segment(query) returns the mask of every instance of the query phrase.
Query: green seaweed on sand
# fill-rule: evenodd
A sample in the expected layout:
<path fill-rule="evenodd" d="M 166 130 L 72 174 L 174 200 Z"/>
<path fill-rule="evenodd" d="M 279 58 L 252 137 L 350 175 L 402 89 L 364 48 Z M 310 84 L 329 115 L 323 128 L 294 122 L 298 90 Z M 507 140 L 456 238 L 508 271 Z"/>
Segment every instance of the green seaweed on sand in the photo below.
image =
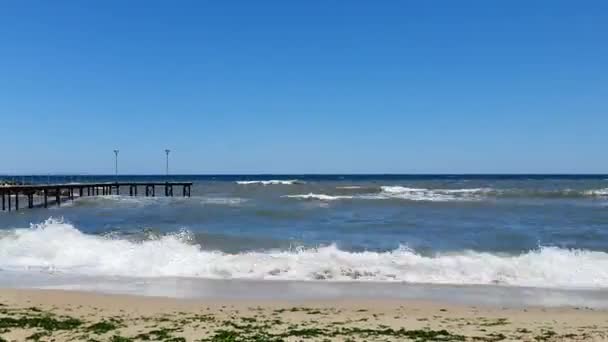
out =
<path fill-rule="evenodd" d="M 171 334 L 179 329 L 173 328 L 157 328 L 159 329 L 152 330 L 146 333 L 141 333 L 134 337 L 136 340 L 153 341 L 167 341 L 174 342 L 185 341 L 184 337 L 176 337 Z"/>
<path fill-rule="evenodd" d="M 367 339 L 371 337 L 398 338 L 402 339 L 405 338 L 419 342 L 430 341 L 464 341 L 465 337 L 461 335 L 453 334 L 445 330 L 430 330 L 426 329 L 418 330 L 414 330 L 383 328 L 376 329 L 368 328 L 342 328 L 333 330 L 321 328 L 301 328 L 299 329 L 289 328 L 285 331 L 276 333 L 270 332 L 262 326 L 249 325 L 240 325 L 232 323 L 224 326 L 231 326 L 233 330 L 227 330 L 223 329 L 215 331 L 215 335 L 201 341 L 220 342 L 238 342 L 253 341 L 276 342 L 296 339 L 323 338 L 334 338 L 338 337 L 351 339 L 358 338 Z"/>
<path fill-rule="evenodd" d="M 27 337 L 26 336 L 26 340 L 36 341 L 40 341 L 41 338 L 45 337 L 50 336 L 50 333 L 47 331 L 43 332 L 37 332 Z"/>
<path fill-rule="evenodd" d="M 95 334 L 101 335 L 106 333 L 112 330 L 115 330 L 119 328 L 119 326 L 116 322 L 112 321 L 104 321 L 106 320 L 99 322 L 91 325 L 86 328 L 86 330 Z"/>
<path fill-rule="evenodd" d="M 71 317 L 63 318 L 56 318 L 50 314 L 46 314 L 38 316 L 13 318 L 14 317 L 0 317 L 0 328 L 39 328 L 47 331 L 64 330 L 71 330 L 80 327 L 83 323 L 83 321 Z"/>
<path fill-rule="evenodd" d="M 132 342 L 135 341 L 131 338 L 123 337 L 119 335 L 115 335 L 110 338 L 110 342 Z"/>
<path fill-rule="evenodd" d="M 478 325 L 488 327 L 492 326 L 496 326 L 505 325 L 509 324 L 509 323 L 508 319 L 504 318 L 500 318 L 493 320 L 482 318 L 483 322 Z"/>
<path fill-rule="evenodd" d="M 541 334 L 541 335 L 536 336 L 533 338 L 537 341 L 547 341 L 551 339 L 553 337 L 557 335 L 557 333 L 551 330 L 544 330 Z"/>
<path fill-rule="evenodd" d="M 500 333 L 492 333 L 488 335 L 483 337 L 474 337 L 472 338 L 476 341 L 489 342 L 496 342 L 504 340 L 507 338 L 504 334 Z"/>

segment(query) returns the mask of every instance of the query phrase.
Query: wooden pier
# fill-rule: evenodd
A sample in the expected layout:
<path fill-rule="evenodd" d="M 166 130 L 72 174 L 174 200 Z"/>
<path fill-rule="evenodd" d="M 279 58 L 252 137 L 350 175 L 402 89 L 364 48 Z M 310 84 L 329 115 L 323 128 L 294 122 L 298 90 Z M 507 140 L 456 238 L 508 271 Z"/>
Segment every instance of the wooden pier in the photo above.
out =
<path fill-rule="evenodd" d="M 76 197 L 115 195 L 121 195 L 121 187 L 129 189 L 129 196 L 138 196 L 138 188 L 145 188 L 145 196 L 155 196 L 157 187 L 164 188 L 164 192 L 165 196 L 174 196 L 174 187 L 182 187 L 182 196 L 186 197 L 190 197 L 191 193 L 192 182 L 106 182 L 104 183 L 80 183 L 58 184 L 18 185 L 0 186 L 1 208 L 4 211 L 19 210 L 19 203 L 20 195 L 26 198 L 28 208 L 33 208 L 35 205 L 34 201 L 35 197 L 41 199 L 39 205 L 46 208 L 50 204 L 54 204 L 59 207 L 63 199 L 72 200 Z M 49 196 L 53 202 L 49 203 Z"/>

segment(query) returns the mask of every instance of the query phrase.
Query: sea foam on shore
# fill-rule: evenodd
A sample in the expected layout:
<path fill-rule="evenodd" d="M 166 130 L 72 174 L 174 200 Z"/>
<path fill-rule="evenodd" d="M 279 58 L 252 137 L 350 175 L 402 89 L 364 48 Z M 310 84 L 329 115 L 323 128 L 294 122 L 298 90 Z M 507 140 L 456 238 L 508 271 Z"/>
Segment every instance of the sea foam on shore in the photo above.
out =
<path fill-rule="evenodd" d="M 187 231 L 151 237 L 143 241 L 132 241 L 118 237 L 107 237 L 83 233 L 71 224 L 49 218 L 46 222 L 26 228 L 3 231 L 0 237 L 0 269 L 27 272 L 54 272 L 100 276 L 171 277 L 192 277 L 218 279 L 299 280 L 312 281 L 370 281 L 469 285 L 476 284 L 491 284 L 556 288 L 608 288 L 608 252 L 563 249 L 555 247 L 543 247 L 521 254 L 509 255 L 470 251 L 440 253 L 430 256 L 421 255 L 405 247 L 385 252 L 355 252 L 340 250 L 334 245 L 315 248 L 242 252 L 231 254 L 205 248 L 192 242 Z"/>

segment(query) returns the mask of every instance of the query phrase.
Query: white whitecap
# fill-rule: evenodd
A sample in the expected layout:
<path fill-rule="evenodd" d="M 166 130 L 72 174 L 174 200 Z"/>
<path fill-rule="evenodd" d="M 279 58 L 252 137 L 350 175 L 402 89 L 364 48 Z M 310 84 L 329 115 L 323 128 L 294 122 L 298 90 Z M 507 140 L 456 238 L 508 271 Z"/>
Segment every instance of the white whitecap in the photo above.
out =
<path fill-rule="evenodd" d="M 583 193 L 588 196 L 608 196 L 608 188 L 602 188 L 604 189 L 600 189 L 588 190 Z"/>
<path fill-rule="evenodd" d="M 291 198 L 303 199 L 314 200 L 329 201 L 347 199 L 352 199 L 355 197 L 353 196 L 337 195 L 335 196 L 323 194 L 308 193 L 310 194 L 287 195 L 286 195 L 282 197 Z"/>
<path fill-rule="evenodd" d="M 239 181 L 235 182 L 240 185 L 289 185 L 300 184 L 304 183 L 304 182 L 294 179 L 292 180 L 259 180 Z"/>
<path fill-rule="evenodd" d="M 495 190 L 490 188 L 475 188 L 453 189 L 439 189 L 413 188 L 398 186 L 382 186 L 381 191 L 376 198 L 397 198 L 418 201 L 448 201 L 477 200 L 482 199 L 484 195 L 486 195 Z"/>
<path fill-rule="evenodd" d="M 496 190 L 488 188 L 452 189 L 436 189 L 414 188 L 399 186 L 381 186 L 379 193 L 372 193 L 348 195 L 339 195 L 319 194 L 311 193 L 307 194 L 287 195 L 283 197 L 313 200 L 313 199 L 325 201 L 350 199 L 371 200 L 376 200 L 399 199 L 414 201 L 471 201 L 483 199 L 485 195 Z"/>
<path fill-rule="evenodd" d="M 279 250 L 231 254 L 215 251 L 207 251 L 194 244 L 182 233 L 164 236 L 148 241 L 136 242 L 85 234 L 69 224 L 55 220 L 48 220 L 43 223 L 27 228 L 4 231 L 0 236 L 0 269 L 31 272 L 49 271 L 83 275 L 145 277 L 184 277 L 279 280 L 370 281 L 393 281 L 415 283 L 454 284 L 499 284 L 511 286 L 526 286 L 560 288 L 608 288 L 608 253 L 595 251 L 562 249 L 554 247 L 544 247 L 518 255 L 501 255 L 479 252 L 467 251 L 427 256 L 420 255 L 405 247 L 387 252 L 349 252 L 340 250 L 335 245 L 311 249 Z"/>

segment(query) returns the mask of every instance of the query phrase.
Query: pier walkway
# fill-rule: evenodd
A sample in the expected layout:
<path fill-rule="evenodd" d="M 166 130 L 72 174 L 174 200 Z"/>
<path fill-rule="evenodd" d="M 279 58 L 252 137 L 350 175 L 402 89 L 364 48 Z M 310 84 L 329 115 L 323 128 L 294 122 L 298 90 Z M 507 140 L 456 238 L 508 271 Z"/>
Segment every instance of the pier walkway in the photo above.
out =
<path fill-rule="evenodd" d="M 16 185 L 0 186 L 1 208 L 4 211 L 19 210 L 19 199 L 20 195 L 27 199 L 28 208 L 33 208 L 35 204 L 33 199 L 37 198 L 42 202 L 39 206 L 48 207 L 49 203 L 49 197 L 54 198 L 51 203 L 60 206 L 62 199 L 74 200 L 75 197 L 110 195 L 121 195 L 121 187 L 130 189 L 128 190 L 129 196 L 137 196 L 139 187 L 145 190 L 142 192 L 147 196 L 156 196 L 156 187 L 164 188 L 164 192 L 165 196 L 174 196 L 173 188 L 182 186 L 182 196 L 190 198 L 192 182 L 105 182 L 103 183 L 78 183 L 56 184 L 22 185 Z"/>

